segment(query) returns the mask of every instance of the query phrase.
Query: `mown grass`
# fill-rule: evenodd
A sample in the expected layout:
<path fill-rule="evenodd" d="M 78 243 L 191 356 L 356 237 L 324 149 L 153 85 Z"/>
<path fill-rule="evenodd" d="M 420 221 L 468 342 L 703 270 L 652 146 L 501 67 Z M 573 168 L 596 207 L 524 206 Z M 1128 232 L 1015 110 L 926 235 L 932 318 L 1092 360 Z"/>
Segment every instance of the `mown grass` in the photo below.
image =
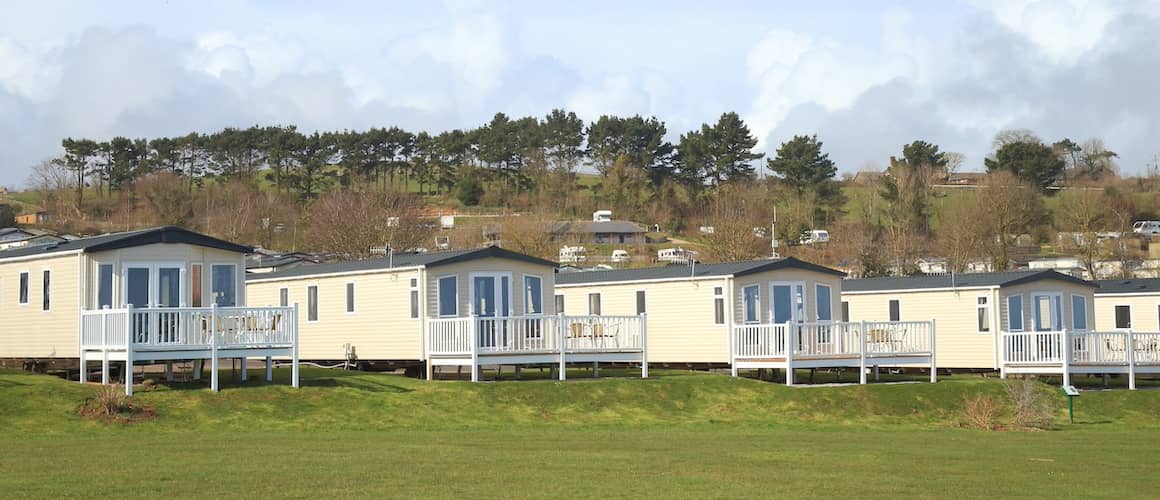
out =
<path fill-rule="evenodd" d="M 285 386 L 286 370 L 278 370 L 276 382 L 229 383 L 216 395 L 199 385 L 179 384 L 136 393 L 137 401 L 156 407 L 156 420 L 133 424 L 108 424 L 79 417 L 76 410 L 96 388 L 45 376 L 0 371 L 0 492 L 14 497 L 208 495 L 492 497 L 892 497 L 901 496 L 978 498 L 1068 496 L 1142 497 L 1154 492 L 1153 459 L 1160 458 L 1160 390 L 1085 392 L 1078 404 L 1076 425 L 1066 425 L 1065 399 L 1045 383 L 1041 389 L 1057 409 L 1055 430 L 1040 432 L 985 432 L 960 428 L 961 404 L 965 396 L 982 392 L 1001 397 L 1004 388 L 997 380 L 954 375 L 939 383 L 797 388 L 712 374 L 660 371 L 651 379 L 618 378 L 481 383 L 415 380 L 393 375 L 307 369 L 300 390 Z"/>

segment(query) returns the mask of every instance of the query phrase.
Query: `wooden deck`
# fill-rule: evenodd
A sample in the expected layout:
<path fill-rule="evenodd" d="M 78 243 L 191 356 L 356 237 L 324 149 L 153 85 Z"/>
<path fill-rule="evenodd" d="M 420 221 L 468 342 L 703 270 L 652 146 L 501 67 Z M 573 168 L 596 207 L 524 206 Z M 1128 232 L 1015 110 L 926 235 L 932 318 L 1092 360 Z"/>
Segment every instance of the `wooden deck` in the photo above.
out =
<path fill-rule="evenodd" d="M 1129 389 L 1136 389 L 1136 374 L 1160 374 L 1160 332 L 1108 331 L 1061 331 L 1020 332 L 1003 332 L 1001 352 L 1001 378 L 1011 374 L 1029 374 L 1062 375 L 1064 386 L 1070 385 L 1071 374 L 1127 374 Z"/>
<path fill-rule="evenodd" d="M 933 320 L 929 322 L 893 322 L 885 323 L 849 322 L 762 324 L 738 325 L 733 328 L 732 343 L 732 372 L 735 377 L 740 369 L 761 369 L 765 368 L 786 369 L 788 385 L 793 385 L 793 369 L 800 368 L 854 367 L 860 369 L 860 383 L 867 383 L 867 368 L 892 367 L 907 365 L 929 365 L 932 383 L 936 381 L 937 371 L 935 361 L 935 325 Z"/>
<path fill-rule="evenodd" d="M 291 359 L 293 369 L 292 380 L 294 387 L 299 386 L 297 307 L 215 307 L 204 308 L 170 308 L 166 307 L 87 310 L 81 312 L 79 346 L 80 382 L 88 382 L 88 362 L 101 362 L 102 383 L 109 384 L 109 363 L 114 362 L 126 363 L 126 373 L 130 373 L 135 362 L 169 362 L 177 360 L 210 360 L 211 389 L 218 391 L 218 366 L 221 359 L 241 359 L 243 368 L 248 358 L 260 358 L 266 360 L 268 381 L 271 376 L 273 358 Z M 126 383 L 126 394 L 132 394 L 132 383 Z"/>
<path fill-rule="evenodd" d="M 472 366 L 472 381 L 478 381 L 481 365 L 559 365 L 559 379 L 564 381 L 566 374 L 564 367 L 569 363 L 593 363 L 598 370 L 599 363 L 632 363 L 641 365 L 642 377 L 648 376 L 646 316 L 563 316 L 530 315 L 507 317 L 465 317 L 428 320 L 426 350 L 428 377 L 430 378 L 435 366 Z"/>

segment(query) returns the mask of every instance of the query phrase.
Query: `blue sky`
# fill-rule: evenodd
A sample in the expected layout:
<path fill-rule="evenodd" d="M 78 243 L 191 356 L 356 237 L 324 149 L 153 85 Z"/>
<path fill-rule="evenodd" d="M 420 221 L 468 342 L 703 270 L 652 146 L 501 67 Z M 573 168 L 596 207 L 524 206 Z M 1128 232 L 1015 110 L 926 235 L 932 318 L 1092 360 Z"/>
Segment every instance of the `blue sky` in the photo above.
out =
<path fill-rule="evenodd" d="M 964 169 L 980 169 L 995 131 L 1028 127 L 1046 140 L 1100 138 L 1117 153 L 1123 173 L 1140 173 L 1160 152 L 1160 0 L 1092 1 L 1079 0 L 828 2 L 534 2 L 463 1 L 433 2 L 24 2 L 7 5 L 0 30 L 0 185 L 23 185 L 31 165 L 57 154 L 61 137 L 150 137 L 257 124 L 294 123 L 307 130 L 395 125 L 432 131 L 477 126 L 498 110 L 514 115 L 540 115 L 560 106 L 591 120 L 602 114 L 652 114 L 667 122 L 672 138 L 728 111 L 740 112 L 768 151 L 795 134 L 817 134 L 844 172 L 880 167 L 907 142 L 920 138 L 965 155 Z"/>

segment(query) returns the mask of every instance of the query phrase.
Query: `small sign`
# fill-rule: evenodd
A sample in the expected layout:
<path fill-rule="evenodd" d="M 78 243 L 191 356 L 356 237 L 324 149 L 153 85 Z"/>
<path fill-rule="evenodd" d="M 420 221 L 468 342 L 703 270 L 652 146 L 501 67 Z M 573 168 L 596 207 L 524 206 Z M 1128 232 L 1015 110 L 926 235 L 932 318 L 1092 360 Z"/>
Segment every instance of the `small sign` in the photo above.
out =
<path fill-rule="evenodd" d="M 1063 388 L 1066 395 L 1070 397 L 1075 397 L 1080 395 L 1080 391 L 1073 385 L 1068 385 Z"/>

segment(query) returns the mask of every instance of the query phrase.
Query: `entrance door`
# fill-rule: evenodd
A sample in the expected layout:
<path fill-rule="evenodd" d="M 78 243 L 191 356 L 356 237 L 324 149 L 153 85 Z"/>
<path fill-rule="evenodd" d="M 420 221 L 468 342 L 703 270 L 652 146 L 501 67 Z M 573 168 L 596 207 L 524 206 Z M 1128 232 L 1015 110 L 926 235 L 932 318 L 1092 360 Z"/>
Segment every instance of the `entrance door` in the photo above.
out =
<path fill-rule="evenodd" d="M 150 269 L 146 267 L 126 267 L 125 272 L 125 299 L 126 305 L 131 305 L 135 308 L 147 308 L 151 303 Z M 147 318 L 143 315 L 134 314 L 130 318 L 135 342 L 140 343 L 148 342 L 149 336 L 149 324 Z"/>
<path fill-rule="evenodd" d="M 472 276 L 472 301 L 475 313 L 480 318 L 478 328 L 481 347 L 496 347 L 508 345 L 508 323 L 511 310 L 511 276 L 504 274 L 482 274 Z"/>
<path fill-rule="evenodd" d="M 787 322 L 803 322 L 805 318 L 805 288 L 803 283 L 788 283 L 776 282 L 770 284 L 771 310 L 770 318 L 774 324 L 783 324 Z"/>
<path fill-rule="evenodd" d="M 1035 331 L 1059 331 L 1063 328 L 1062 299 L 1061 294 L 1032 294 L 1034 327 Z"/>

